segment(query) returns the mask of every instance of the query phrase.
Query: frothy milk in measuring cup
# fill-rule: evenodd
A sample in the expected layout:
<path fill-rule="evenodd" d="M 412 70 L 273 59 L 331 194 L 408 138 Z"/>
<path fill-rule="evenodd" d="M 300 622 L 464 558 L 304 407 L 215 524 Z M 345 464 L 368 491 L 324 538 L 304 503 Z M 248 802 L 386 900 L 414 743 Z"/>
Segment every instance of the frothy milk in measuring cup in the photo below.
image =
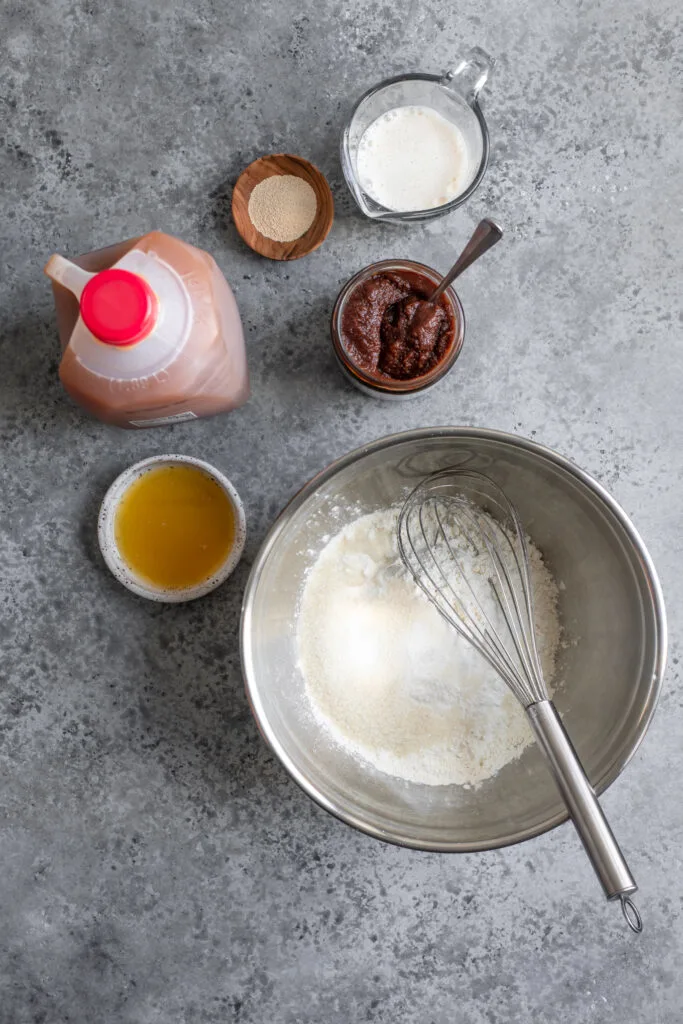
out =
<path fill-rule="evenodd" d="M 390 109 L 374 120 L 365 130 L 358 145 L 357 162 L 358 180 L 363 190 L 388 210 L 403 212 L 431 209 L 444 205 L 454 199 L 466 188 L 471 176 L 471 161 L 466 142 L 458 126 L 430 106 L 408 105 Z"/>

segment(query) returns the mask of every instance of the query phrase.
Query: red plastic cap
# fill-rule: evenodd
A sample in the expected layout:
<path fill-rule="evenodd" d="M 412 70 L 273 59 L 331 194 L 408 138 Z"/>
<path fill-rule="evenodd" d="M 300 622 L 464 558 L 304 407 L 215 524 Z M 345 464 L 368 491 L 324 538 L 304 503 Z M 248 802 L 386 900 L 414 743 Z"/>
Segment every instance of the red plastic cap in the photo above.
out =
<path fill-rule="evenodd" d="M 140 341 L 152 331 L 158 315 L 158 300 L 148 283 L 138 275 L 122 269 L 108 269 L 97 274 L 85 285 L 80 300 L 80 313 L 87 328 L 97 339 L 112 345 L 128 345 Z"/>

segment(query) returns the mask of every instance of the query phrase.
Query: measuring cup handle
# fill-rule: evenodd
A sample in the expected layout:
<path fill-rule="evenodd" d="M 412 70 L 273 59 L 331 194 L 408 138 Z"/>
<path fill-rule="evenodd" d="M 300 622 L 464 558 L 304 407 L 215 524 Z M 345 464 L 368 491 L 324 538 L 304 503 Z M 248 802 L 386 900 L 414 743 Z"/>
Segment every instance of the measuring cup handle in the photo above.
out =
<path fill-rule="evenodd" d="M 454 89 L 469 103 L 476 102 L 479 93 L 487 81 L 495 64 L 495 60 L 482 49 L 477 46 L 468 51 L 458 64 L 444 75 L 442 79 L 444 86 Z"/>

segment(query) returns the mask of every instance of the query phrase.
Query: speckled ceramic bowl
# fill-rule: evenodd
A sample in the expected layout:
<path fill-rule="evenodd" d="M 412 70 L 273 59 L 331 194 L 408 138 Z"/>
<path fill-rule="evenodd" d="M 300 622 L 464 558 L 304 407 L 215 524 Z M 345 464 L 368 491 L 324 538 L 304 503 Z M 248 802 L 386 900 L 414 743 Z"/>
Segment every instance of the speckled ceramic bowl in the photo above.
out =
<path fill-rule="evenodd" d="M 151 600 L 170 603 L 188 602 L 206 595 L 225 581 L 237 565 L 241 557 L 246 539 L 246 525 L 244 508 L 238 493 L 228 479 L 210 464 L 192 457 L 174 454 L 152 457 L 135 464 L 122 473 L 111 485 L 101 505 L 98 524 L 98 539 L 103 558 L 116 579 L 135 594 Z M 179 464 L 193 466 L 211 477 L 222 489 L 232 505 L 235 516 L 235 541 L 225 561 L 217 572 L 201 583 L 193 587 L 178 589 L 155 588 L 134 574 L 121 556 L 115 538 L 115 522 L 117 509 L 128 488 L 145 473 L 157 468 Z"/>

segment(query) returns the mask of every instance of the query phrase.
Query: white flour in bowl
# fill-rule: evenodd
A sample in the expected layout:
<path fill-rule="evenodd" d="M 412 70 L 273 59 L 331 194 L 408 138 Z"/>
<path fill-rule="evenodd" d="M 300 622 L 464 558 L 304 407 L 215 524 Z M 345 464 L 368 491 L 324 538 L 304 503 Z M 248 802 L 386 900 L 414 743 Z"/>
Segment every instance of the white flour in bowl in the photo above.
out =
<path fill-rule="evenodd" d="M 355 519 L 329 541 L 310 570 L 302 594 L 297 633 L 299 660 L 312 710 L 337 742 L 385 773 L 401 779 L 433 785 L 456 784 L 475 787 L 516 757 L 532 742 L 532 733 L 521 706 L 485 660 L 438 614 L 400 565 L 396 535 L 398 510 L 388 508 Z M 529 550 L 539 653 L 548 684 L 552 679 L 560 633 L 557 612 L 557 587 L 538 550 L 530 543 Z"/>

